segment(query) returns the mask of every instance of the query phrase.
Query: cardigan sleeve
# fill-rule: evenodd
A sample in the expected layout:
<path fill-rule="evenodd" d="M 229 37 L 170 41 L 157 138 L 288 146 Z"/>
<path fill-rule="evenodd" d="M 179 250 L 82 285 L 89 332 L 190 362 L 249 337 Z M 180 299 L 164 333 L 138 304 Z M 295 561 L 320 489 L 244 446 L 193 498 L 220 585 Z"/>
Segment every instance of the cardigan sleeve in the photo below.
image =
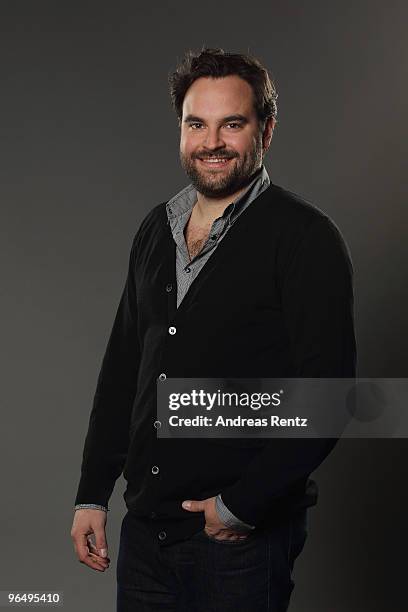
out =
<path fill-rule="evenodd" d="M 292 356 L 294 378 L 321 378 L 354 377 L 356 372 L 356 347 L 353 318 L 353 271 L 351 259 L 345 243 L 336 225 L 325 215 L 313 221 L 293 250 L 285 269 L 281 293 L 283 321 L 286 327 Z M 268 518 L 284 497 L 307 481 L 308 476 L 321 464 L 336 444 L 337 438 L 281 438 L 267 439 L 261 450 L 245 469 L 239 480 L 221 492 L 224 503 L 231 512 L 245 522 L 256 525 Z"/>
<path fill-rule="evenodd" d="M 116 481 L 123 469 L 126 459 L 129 442 L 129 426 L 133 402 L 136 391 L 137 377 L 141 353 L 137 330 L 137 305 L 134 268 L 137 242 L 140 229 L 132 243 L 129 259 L 128 273 L 105 352 L 98 378 L 83 451 L 80 480 L 74 505 L 89 503 L 107 507 Z"/>

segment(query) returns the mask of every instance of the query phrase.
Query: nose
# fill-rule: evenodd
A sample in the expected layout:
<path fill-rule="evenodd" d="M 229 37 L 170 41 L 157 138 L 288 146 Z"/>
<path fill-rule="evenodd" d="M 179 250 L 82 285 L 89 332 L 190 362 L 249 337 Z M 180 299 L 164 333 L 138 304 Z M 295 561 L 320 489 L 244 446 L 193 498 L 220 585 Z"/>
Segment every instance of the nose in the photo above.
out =
<path fill-rule="evenodd" d="M 208 128 L 205 139 L 203 143 L 203 146 L 210 150 L 219 149 L 217 148 L 225 147 L 225 141 L 221 138 L 221 134 L 219 128 L 215 127 L 213 128 Z"/>

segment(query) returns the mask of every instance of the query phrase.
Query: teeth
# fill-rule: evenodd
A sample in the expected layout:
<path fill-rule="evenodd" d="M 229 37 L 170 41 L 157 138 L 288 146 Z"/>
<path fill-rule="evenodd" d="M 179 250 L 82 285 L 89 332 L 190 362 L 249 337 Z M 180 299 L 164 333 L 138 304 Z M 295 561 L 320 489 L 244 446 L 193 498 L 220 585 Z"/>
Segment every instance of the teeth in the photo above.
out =
<path fill-rule="evenodd" d="M 213 163 L 223 162 L 228 160 L 228 158 L 212 158 L 210 159 L 205 159 L 202 161 Z"/>

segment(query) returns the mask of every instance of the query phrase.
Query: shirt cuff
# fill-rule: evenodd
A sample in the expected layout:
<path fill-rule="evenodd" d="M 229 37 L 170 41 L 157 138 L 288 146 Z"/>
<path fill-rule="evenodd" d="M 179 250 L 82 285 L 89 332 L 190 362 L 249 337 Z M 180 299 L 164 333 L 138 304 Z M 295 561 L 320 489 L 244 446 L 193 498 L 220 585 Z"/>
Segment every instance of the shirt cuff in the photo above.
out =
<path fill-rule="evenodd" d="M 108 512 L 108 508 L 107 508 L 104 506 L 96 504 L 78 504 L 74 506 L 74 510 L 83 509 L 97 509 L 102 510 L 106 512 Z"/>
<path fill-rule="evenodd" d="M 222 494 L 218 494 L 215 499 L 215 507 L 218 515 L 221 521 L 228 527 L 239 533 L 250 533 L 256 527 L 246 523 L 242 521 L 233 514 L 226 506 L 222 500 L 221 495 Z"/>

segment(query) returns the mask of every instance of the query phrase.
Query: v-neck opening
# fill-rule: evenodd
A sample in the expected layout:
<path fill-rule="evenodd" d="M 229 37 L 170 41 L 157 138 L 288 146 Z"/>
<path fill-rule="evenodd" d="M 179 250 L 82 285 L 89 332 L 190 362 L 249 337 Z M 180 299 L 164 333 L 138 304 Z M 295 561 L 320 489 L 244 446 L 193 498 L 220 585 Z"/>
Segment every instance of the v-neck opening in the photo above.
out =
<path fill-rule="evenodd" d="M 253 201 L 251 205 L 244 210 L 235 221 L 232 227 L 220 242 L 215 250 L 206 261 L 197 275 L 192 282 L 178 307 L 177 306 L 177 291 L 172 292 L 172 297 L 169 296 L 169 317 L 182 316 L 187 309 L 194 303 L 194 298 L 199 290 L 207 281 L 218 261 L 223 261 L 224 257 L 232 247 L 238 238 L 247 232 L 247 225 L 246 221 L 250 220 L 257 212 L 258 207 L 263 205 L 268 202 L 268 196 L 270 196 L 270 191 L 274 186 L 272 181 L 269 186 Z M 171 262 L 171 272 L 172 282 L 177 287 L 176 252 L 177 245 L 174 240 L 170 226 L 166 223 L 167 238 L 170 244 L 169 253 L 169 262 Z"/>

